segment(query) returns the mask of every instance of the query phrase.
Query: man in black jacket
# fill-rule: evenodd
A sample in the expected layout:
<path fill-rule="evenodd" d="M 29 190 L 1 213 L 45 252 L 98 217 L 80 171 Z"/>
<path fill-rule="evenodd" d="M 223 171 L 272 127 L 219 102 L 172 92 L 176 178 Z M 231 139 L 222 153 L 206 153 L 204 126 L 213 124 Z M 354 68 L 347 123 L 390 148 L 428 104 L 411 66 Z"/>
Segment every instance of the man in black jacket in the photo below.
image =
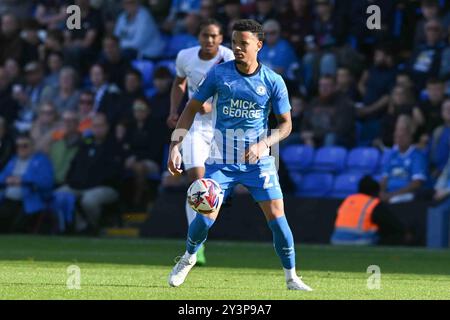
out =
<path fill-rule="evenodd" d="M 79 200 L 82 210 L 81 214 L 76 216 L 75 231 L 82 231 L 88 228 L 95 229 L 98 225 L 101 214 L 102 206 L 115 202 L 119 196 L 115 188 L 121 173 L 122 167 L 122 159 L 120 149 L 117 143 L 108 135 L 109 127 L 106 116 L 102 113 L 98 113 L 93 117 L 92 130 L 93 134 L 92 138 L 87 138 L 80 147 L 72 162 L 66 180 L 66 184 L 58 191 L 70 192 L 74 194 Z"/>

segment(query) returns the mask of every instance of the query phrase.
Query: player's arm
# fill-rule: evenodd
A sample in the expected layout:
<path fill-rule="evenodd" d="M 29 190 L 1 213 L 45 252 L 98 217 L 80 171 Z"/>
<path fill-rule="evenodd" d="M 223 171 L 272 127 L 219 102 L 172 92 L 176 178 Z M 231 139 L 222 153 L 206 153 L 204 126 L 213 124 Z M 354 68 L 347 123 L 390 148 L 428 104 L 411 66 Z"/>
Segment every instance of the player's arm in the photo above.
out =
<path fill-rule="evenodd" d="M 179 117 L 178 112 L 178 108 L 186 92 L 187 82 L 187 77 L 181 77 L 177 76 L 172 84 L 170 96 L 170 112 L 169 116 L 167 120 L 167 125 L 171 128 L 175 128 Z"/>
<path fill-rule="evenodd" d="M 282 114 L 275 114 L 278 124 L 276 128 L 272 131 L 270 135 L 262 139 L 257 143 L 249 147 L 244 156 L 246 161 L 253 163 L 257 161 L 260 157 L 267 149 L 283 140 L 289 136 L 292 130 L 292 121 L 290 111 Z"/>
<path fill-rule="evenodd" d="M 170 145 L 169 152 L 169 157 L 167 166 L 169 171 L 172 175 L 177 175 L 182 173 L 181 166 L 181 161 L 182 159 L 180 150 L 182 142 L 191 127 L 194 120 L 196 114 L 204 111 L 203 102 L 195 99 L 190 99 L 179 118 L 175 129 L 172 135 L 172 141 Z"/>

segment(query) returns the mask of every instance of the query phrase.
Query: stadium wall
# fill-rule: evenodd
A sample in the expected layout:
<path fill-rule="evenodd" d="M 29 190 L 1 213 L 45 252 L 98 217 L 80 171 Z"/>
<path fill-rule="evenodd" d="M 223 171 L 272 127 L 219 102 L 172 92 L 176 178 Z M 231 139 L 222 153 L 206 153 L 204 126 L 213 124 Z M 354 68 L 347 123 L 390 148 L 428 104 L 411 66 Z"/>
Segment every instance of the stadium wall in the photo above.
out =
<path fill-rule="evenodd" d="M 328 244 L 333 229 L 336 212 L 342 200 L 318 199 L 302 199 L 291 196 L 285 196 L 285 205 L 287 216 L 296 241 L 300 243 L 321 244 Z M 223 208 L 217 221 L 211 230 L 208 238 L 216 240 L 255 241 L 272 241 L 272 235 L 267 226 L 262 212 L 249 195 L 240 195 L 233 197 L 231 206 Z M 185 193 L 172 193 L 161 195 L 156 201 L 147 221 L 142 225 L 141 236 L 159 238 L 185 238 L 187 225 L 185 214 Z M 425 246 L 426 240 L 426 216 L 427 204 L 423 202 L 411 202 L 411 203 L 392 205 L 392 211 L 408 228 L 414 232 L 416 240 L 415 244 L 419 246 Z"/>

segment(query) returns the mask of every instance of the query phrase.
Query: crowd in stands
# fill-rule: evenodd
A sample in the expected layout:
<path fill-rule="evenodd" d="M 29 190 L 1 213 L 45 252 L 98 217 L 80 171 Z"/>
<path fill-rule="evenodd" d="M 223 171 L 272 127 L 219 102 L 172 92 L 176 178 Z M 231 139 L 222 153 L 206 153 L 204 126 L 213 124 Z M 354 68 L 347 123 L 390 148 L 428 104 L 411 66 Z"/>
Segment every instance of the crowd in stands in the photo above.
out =
<path fill-rule="evenodd" d="M 215 18 L 223 25 L 224 45 L 230 46 L 231 28 L 236 19 L 251 18 L 261 23 L 265 33 L 265 44 L 259 55 L 260 61 L 283 76 L 288 85 L 292 107 L 293 132 L 281 147 L 292 145 L 309 146 L 317 150 L 324 147 L 368 147 L 391 151 L 380 174 L 382 200 L 388 201 L 403 194 L 415 193 L 426 188 L 431 191 L 436 182 L 436 191 L 432 198 L 440 201 L 449 195 L 450 109 L 450 2 L 438 0 L 277 0 L 47 0 L 43 1 L 5 0 L 0 3 L 0 226 L 3 231 L 28 231 L 36 225 L 37 214 L 49 209 L 58 212 L 60 231 L 71 225 L 76 232 L 87 232 L 98 227 L 104 206 L 124 202 L 124 207 L 131 210 L 142 208 L 154 198 L 159 189 L 178 184 L 164 175 L 165 160 L 172 127 L 165 123 L 169 114 L 171 84 L 175 74 L 175 57 L 180 50 L 196 45 L 199 25 L 203 19 Z M 81 8 L 81 29 L 68 30 L 66 7 L 73 3 Z M 373 4 L 381 8 L 381 29 L 368 30 L 366 7 Z"/>

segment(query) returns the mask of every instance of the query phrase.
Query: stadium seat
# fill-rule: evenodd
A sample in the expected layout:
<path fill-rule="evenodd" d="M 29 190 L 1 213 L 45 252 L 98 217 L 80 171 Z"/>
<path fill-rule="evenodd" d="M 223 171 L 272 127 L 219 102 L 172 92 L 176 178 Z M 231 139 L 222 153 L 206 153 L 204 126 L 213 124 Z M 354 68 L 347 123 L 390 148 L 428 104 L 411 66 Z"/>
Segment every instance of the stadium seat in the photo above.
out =
<path fill-rule="evenodd" d="M 299 190 L 296 193 L 297 196 L 304 197 L 311 197 L 313 198 L 326 196 L 331 190 L 333 186 L 333 175 L 328 173 L 309 173 L 302 176 L 302 181 L 301 181 Z"/>
<path fill-rule="evenodd" d="M 323 172 L 338 173 L 342 171 L 345 167 L 347 155 L 347 150 L 342 147 L 323 147 L 318 149 L 315 154 L 313 166 L 313 170 L 317 172 Z"/>
<path fill-rule="evenodd" d="M 379 164 L 380 154 L 377 148 L 370 147 L 359 147 L 351 150 L 348 155 L 347 162 L 347 167 L 346 172 L 352 172 L 364 174 L 370 174 L 374 173 L 377 169 Z"/>
<path fill-rule="evenodd" d="M 144 87 L 147 88 L 151 88 L 153 85 L 153 74 L 155 66 L 154 66 L 153 62 L 146 60 L 133 60 L 132 62 L 132 66 L 137 69 L 141 73 L 143 81 Z"/>
<path fill-rule="evenodd" d="M 363 175 L 359 173 L 344 173 L 335 177 L 333 188 L 329 196 L 332 198 L 343 199 L 350 195 L 358 192 L 358 184 Z"/>
<path fill-rule="evenodd" d="M 314 150 L 311 146 L 305 145 L 299 145 L 290 145 L 282 148 L 281 153 L 281 157 L 289 171 L 297 171 L 302 172 L 307 170 L 311 167 L 314 157 Z"/>

